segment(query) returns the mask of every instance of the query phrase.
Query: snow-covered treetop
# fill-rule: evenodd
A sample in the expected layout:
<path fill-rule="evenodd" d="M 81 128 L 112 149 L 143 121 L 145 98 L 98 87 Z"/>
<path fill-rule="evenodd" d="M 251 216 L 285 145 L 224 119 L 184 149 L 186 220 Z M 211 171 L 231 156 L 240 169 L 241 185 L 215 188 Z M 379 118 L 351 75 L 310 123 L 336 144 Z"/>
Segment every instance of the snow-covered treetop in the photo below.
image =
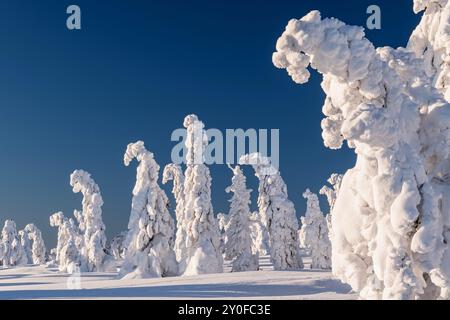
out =
<path fill-rule="evenodd" d="M 66 218 L 65 217 L 63 213 L 64 212 L 57 212 L 50 216 L 50 225 L 53 227 L 58 227 L 62 225 L 65 221 Z"/>
<path fill-rule="evenodd" d="M 185 117 L 183 125 L 187 130 L 187 136 L 185 144 L 187 150 L 186 161 L 187 165 L 203 164 L 205 160 L 204 157 L 204 153 L 205 149 L 208 144 L 208 137 L 204 129 L 204 123 L 200 121 L 196 115 L 192 114 Z"/>
<path fill-rule="evenodd" d="M 84 196 L 89 195 L 97 195 L 89 200 L 96 202 L 93 204 L 99 206 L 103 205 L 103 201 L 101 196 L 99 187 L 91 177 L 89 173 L 83 170 L 75 170 L 70 176 L 70 185 L 72 186 L 74 194 L 81 192 Z"/>
<path fill-rule="evenodd" d="M 332 209 L 337 198 L 338 193 L 342 182 L 343 176 L 344 175 L 340 174 L 333 173 L 327 181 L 331 186 L 332 187 L 326 186 L 328 185 L 323 186 L 319 192 L 321 195 L 325 195 L 326 197 L 330 207 L 330 211 Z"/>
<path fill-rule="evenodd" d="M 145 159 L 149 159 L 154 157 L 153 154 L 146 149 L 143 141 L 136 141 L 138 142 L 128 144 L 126 151 L 124 155 L 124 162 L 125 166 L 129 166 L 133 159 L 135 159 L 135 158 L 139 161 L 141 161 Z M 157 164 L 158 168 L 159 170 L 159 164 L 158 166 Z"/>
<path fill-rule="evenodd" d="M 184 180 L 184 175 L 181 167 L 178 165 L 172 163 L 167 165 L 166 165 L 165 169 L 164 167 L 162 182 L 163 184 L 167 184 L 169 181 L 173 180 L 173 188 L 172 192 L 176 195 L 182 196 L 183 192 Z"/>
<path fill-rule="evenodd" d="M 273 166 L 272 166 L 270 158 L 264 156 L 257 152 L 255 153 L 247 154 L 242 156 L 239 160 L 239 164 L 244 165 L 251 165 L 254 169 L 257 177 L 261 179 L 265 176 L 275 175 L 279 173 L 277 169 Z"/>
<path fill-rule="evenodd" d="M 225 189 L 226 193 L 228 193 L 233 192 L 233 193 L 241 195 L 243 193 L 248 194 L 246 193 L 250 193 L 253 191 L 251 189 L 247 189 L 246 184 L 246 178 L 242 170 L 239 165 L 238 165 L 233 168 L 232 166 L 228 165 L 228 166 L 233 173 L 232 182 L 231 186 L 230 186 Z"/>
<path fill-rule="evenodd" d="M 277 51 L 273 54 L 273 62 L 277 68 L 285 68 L 295 82 L 301 84 L 309 80 L 310 75 L 307 69 L 309 65 L 325 76 L 321 86 L 328 96 L 322 109 L 326 117 L 322 122 L 322 135 L 326 146 L 332 149 L 340 149 L 345 139 L 350 147 L 362 149 L 366 145 L 387 148 L 401 142 L 417 146 L 417 135 L 413 134 L 419 130 L 420 122 L 419 110 L 425 113 L 443 104 L 443 99 L 430 85 L 430 81 L 425 75 L 422 61 L 411 53 L 404 49 L 381 48 L 376 50 L 372 43 L 366 38 L 362 27 L 348 25 L 334 18 L 321 19 L 320 11 L 312 11 L 303 18 L 290 20 L 285 30 L 277 42 L 276 47 Z"/>
<path fill-rule="evenodd" d="M 418 13 L 433 5 L 444 7 L 448 0 L 414 0 L 414 4 L 413 8 L 415 13 Z"/>
<path fill-rule="evenodd" d="M 321 216 L 323 216 L 321 212 L 318 196 L 314 193 L 313 193 L 308 189 L 303 193 L 303 197 L 307 200 L 307 207 L 306 216 L 314 215 L 315 214 L 320 213 Z"/>
<path fill-rule="evenodd" d="M 4 224 L 2 231 L 2 240 L 5 241 L 12 241 L 15 236 L 16 238 L 17 234 L 17 230 L 16 223 L 12 220 L 9 219 L 5 221 Z"/>

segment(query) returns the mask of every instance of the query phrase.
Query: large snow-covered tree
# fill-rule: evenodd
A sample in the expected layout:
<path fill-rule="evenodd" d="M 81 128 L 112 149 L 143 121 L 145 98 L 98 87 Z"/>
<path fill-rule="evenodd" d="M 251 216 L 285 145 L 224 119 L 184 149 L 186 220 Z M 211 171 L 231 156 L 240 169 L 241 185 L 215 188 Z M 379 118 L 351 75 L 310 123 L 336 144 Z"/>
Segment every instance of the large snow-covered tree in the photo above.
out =
<path fill-rule="evenodd" d="M 184 205 L 184 222 L 187 230 L 186 239 L 186 243 L 187 253 L 185 262 L 180 263 L 182 275 L 193 275 L 215 273 L 219 273 L 223 272 L 223 260 L 221 252 L 221 238 L 218 223 L 214 215 L 211 200 L 211 177 L 209 169 L 204 162 L 204 153 L 205 149 L 208 144 L 208 138 L 204 129 L 204 124 L 200 121 L 196 115 L 188 115 L 184 120 L 184 126 L 187 130 L 187 134 L 185 143 L 187 152 L 186 157 L 186 162 L 187 168 L 185 174 L 184 192 L 185 196 Z"/>
<path fill-rule="evenodd" d="M 82 212 L 75 211 L 75 216 L 77 220 L 84 239 L 84 243 L 82 253 L 85 263 L 82 267 L 82 271 L 105 271 L 114 270 L 114 265 L 112 257 L 107 254 L 106 249 L 106 243 L 105 226 L 102 219 L 102 209 L 103 201 L 99 187 L 92 178 L 90 174 L 83 170 L 75 170 L 70 177 L 70 183 L 74 193 L 80 193 L 83 195 L 82 206 Z"/>
<path fill-rule="evenodd" d="M 57 212 L 50 216 L 50 226 L 58 228 L 57 244 L 55 256 L 55 261 L 58 265 L 59 271 L 70 273 L 80 272 L 82 268 L 86 263 L 82 253 L 84 243 L 84 239 L 79 230 L 72 219 L 67 219 L 62 212 Z"/>
<path fill-rule="evenodd" d="M 176 207 L 175 211 L 177 228 L 176 233 L 174 251 L 175 249 L 176 258 L 179 265 L 180 270 L 184 270 L 187 257 L 186 238 L 187 236 L 186 225 L 184 217 L 184 203 L 185 199 L 184 190 L 184 185 L 185 181 L 183 172 L 181 166 L 173 164 L 168 164 L 164 169 L 162 182 L 166 185 L 169 181 L 173 181 L 173 185 L 172 192 L 175 198 L 176 203 Z"/>
<path fill-rule="evenodd" d="M 42 265 L 46 263 L 47 256 L 44 240 L 43 240 L 41 231 L 33 224 L 28 224 L 24 229 L 27 236 L 31 242 L 31 257 L 32 263 L 38 265 Z"/>
<path fill-rule="evenodd" d="M 311 264 L 311 268 L 316 269 L 331 269 L 331 244 L 328 233 L 328 228 L 326 219 L 321 210 L 318 197 L 307 188 L 303 196 L 307 201 L 307 209 L 305 215 L 301 217 L 301 222 L 300 237 L 302 246 L 310 250 L 312 262 Z"/>
<path fill-rule="evenodd" d="M 255 169 L 255 174 L 259 180 L 259 192 L 258 201 L 259 213 L 263 222 L 269 233 L 270 253 L 275 270 L 298 270 L 304 267 L 299 251 L 298 240 L 298 224 L 294 206 L 288 197 L 287 187 L 278 170 L 272 166 L 269 158 L 265 157 L 258 153 L 251 154 L 242 156 L 239 162 L 242 164 L 250 165 Z"/>
<path fill-rule="evenodd" d="M 128 227 L 129 231 L 126 238 L 126 250 L 125 259 L 120 272 L 120 277 L 129 278 L 140 278 L 174 276 L 179 273 L 174 250 L 174 222 L 169 213 L 169 201 L 165 193 L 158 184 L 158 180 L 160 167 L 154 159 L 154 155 L 145 148 L 144 142 L 138 141 L 128 145 L 124 156 L 124 164 L 128 167 L 134 158 L 139 162 L 137 169 L 136 182 L 133 192 L 131 211 Z"/>
<path fill-rule="evenodd" d="M 343 281 L 350 284 L 364 299 L 405 299 L 436 298 L 436 292 L 440 292 L 442 298 L 448 298 L 450 273 L 445 229 L 449 216 L 445 198 L 450 183 L 444 178 L 448 175 L 450 110 L 442 94 L 444 90 L 430 77 L 423 51 L 417 50 L 416 54 L 402 48 L 394 49 L 387 47 L 376 49 L 365 36 L 363 28 L 348 25 L 336 19 L 322 19 L 319 11 L 313 11 L 303 18 L 291 20 L 277 43 L 273 61 L 277 67 L 286 69 L 296 83 L 306 83 L 309 78 L 308 65 L 323 75 L 322 87 L 327 96 L 323 108 L 326 117 L 322 122 L 322 137 L 327 148 L 340 149 L 345 139 L 350 147 L 355 149 L 357 160 L 355 167 L 345 173 L 332 213 L 332 257 L 333 273 Z M 417 10 L 428 6 L 429 14 L 439 14 L 444 27 L 439 35 L 429 25 L 434 19 L 429 15 L 423 16 L 421 31 L 429 28 L 425 38 L 440 36 L 430 43 L 436 44 L 442 40 L 448 45 L 448 1 L 415 1 Z M 439 50 L 429 55 L 438 55 L 448 62 L 448 50 Z M 410 43 L 410 48 L 419 48 L 412 44 L 420 38 L 417 31 Z M 445 74 L 446 63 L 439 63 L 439 73 Z"/>
<path fill-rule="evenodd" d="M 249 206 L 251 202 L 250 198 L 252 190 L 246 188 L 246 178 L 239 166 L 233 167 L 229 167 L 233 171 L 232 184 L 226 190 L 227 193 L 233 193 L 230 203 L 230 210 L 228 216 L 228 222 L 225 230 L 226 234 L 225 257 L 228 260 L 232 260 L 232 272 L 255 271 L 259 270 L 259 254 L 252 254 L 252 242 L 250 224 L 250 218 L 251 214 Z"/>
<path fill-rule="evenodd" d="M 0 253 L 1 253 L 0 260 L 2 266 L 5 267 L 19 266 L 26 265 L 28 262 L 26 252 L 22 246 L 20 237 L 17 231 L 16 223 L 12 220 L 6 220 L 3 227 L 1 236 L 0 248 L 1 246 Z"/>

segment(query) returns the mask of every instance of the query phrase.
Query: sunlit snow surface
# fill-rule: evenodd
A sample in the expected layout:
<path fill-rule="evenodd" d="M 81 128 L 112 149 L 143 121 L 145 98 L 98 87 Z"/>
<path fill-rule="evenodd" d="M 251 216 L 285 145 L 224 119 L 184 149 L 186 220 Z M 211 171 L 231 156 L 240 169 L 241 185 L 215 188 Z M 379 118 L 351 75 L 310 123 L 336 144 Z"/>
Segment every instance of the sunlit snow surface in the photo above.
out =
<path fill-rule="evenodd" d="M 179 277 L 133 280 L 118 280 L 116 273 L 90 273 L 81 275 L 81 290 L 71 290 L 66 286 L 69 275 L 60 273 L 55 269 L 37 266 L 6 269 L 0 270 L 0 299 L 254 299 L 258 300 L 271 299 L 356 299 L 356 295 L 350 292 L 350 287 L 332 278 L 331 272 L 327 271 L 305 269 L 297 272 L 284 272 L 272 271 L 268 257 L 261 257 L 261 263 L 263 271 L 253 272 L 215 274 L 187 277 Z M 304 259 L 307 264 L 309 259 Z"/>

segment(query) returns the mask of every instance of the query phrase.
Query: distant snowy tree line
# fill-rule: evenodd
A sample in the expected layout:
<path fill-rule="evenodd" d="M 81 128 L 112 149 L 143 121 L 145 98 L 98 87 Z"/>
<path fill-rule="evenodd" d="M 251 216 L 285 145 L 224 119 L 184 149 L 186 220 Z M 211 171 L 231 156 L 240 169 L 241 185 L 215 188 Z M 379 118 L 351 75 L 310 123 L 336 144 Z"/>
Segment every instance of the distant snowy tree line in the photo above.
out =
<path fill-rule="evenodd" d="M 135 158 L 138 163 L 127 232 L 122 232 L 107 243 L 102 215 L 103 200 L 100 189 L 89 173 L 83 170 L 75 170 L 70 176 L 70 183 L 74 193 L 82 193 L 82 210 L 74 210 L 73 217 L 66 217 L 61 211 L 50 215 L 50 225 L 57 228 L 57 247 L 47 252 L 40 230 L 33 224 L 28 225 L 18 232 L 13 220 L 6 220 L 0 240 L 0 265 L 5 267 L 31 264 L 46 265 L 67 273 L 84 272 L 118 272 L 120 278 L 140 278 L 206 274 L 223 272 L 224 259 L 231 262 L 232 272 L 259 271 L 259 255 L 270 255 L 275 270 L 299 270 L 304 266 L 300 252 L 298 223 L 293 203 L 289 200 L 286 186 L 278 170 L 272 166 L 269 159 L 257 153 L 243 156 L 238 163 L 252 166 L 259 181 L 258 212 L 250 211 L 252 190 L 247 188 L 245 175 L 240 165 L 229 166 L 232 173 L 231 184 L 225 191 L 232 194 L 229 213 L 215 216 L 211 200 L 211 176 L 208 168 L 203 161 L 203 153 L 209 142 L 202 122 L 193 114 L 184 119 L 184 126 L 187 130 L 186 149 L 186 165 L 184 169 L 179 165 L 169 164 L 163 169 L 162 180 L 163 185 L 173 180 L 173 195 L 176 201 L 175 220 L 170 213 L 169 199 L 159 184 L 160 167 L 156 161 L 153 153 L 147 150 L 142 140 L 127 145 L 123 162 L 128 167 Z M 330 259 L 329 248 L 322 245 L 328 238 L 325 219 L 319 209 L 314 213 L 316 218 L 321 214 L 321 232 L 309 232 L 305 247 L 314 255 Z M 303 228 L 316 228 L 316 219 L 303 220 Z M 313 263 L 310 267 L 329 268 L 329 263 Z"/>

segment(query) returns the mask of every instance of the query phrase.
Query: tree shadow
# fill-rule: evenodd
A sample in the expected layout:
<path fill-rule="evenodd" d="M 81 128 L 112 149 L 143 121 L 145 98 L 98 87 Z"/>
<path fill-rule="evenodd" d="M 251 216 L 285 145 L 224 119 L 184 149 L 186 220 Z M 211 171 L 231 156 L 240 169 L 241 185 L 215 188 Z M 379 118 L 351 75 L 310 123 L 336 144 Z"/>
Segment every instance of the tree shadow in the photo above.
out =
<path fill-rule="evenodd" d="M 113 298 L 151 299 L 154 298 L 194 298 L 246 298 L 269 297 L 273 296 L 283 298 L 312 295 L 333 292 L 337 294 L 347 294 L 351 292 L 350 287 L 336 280 L 328 279 L 320 279 L 304 285 L 260 284 L 197 284 L 154 286 L 91 289 L 71 290 L 50 290 L 22 290 L 0 291 L 0 299 L 69 299 L 92 298 L 104 299 Z"/>

